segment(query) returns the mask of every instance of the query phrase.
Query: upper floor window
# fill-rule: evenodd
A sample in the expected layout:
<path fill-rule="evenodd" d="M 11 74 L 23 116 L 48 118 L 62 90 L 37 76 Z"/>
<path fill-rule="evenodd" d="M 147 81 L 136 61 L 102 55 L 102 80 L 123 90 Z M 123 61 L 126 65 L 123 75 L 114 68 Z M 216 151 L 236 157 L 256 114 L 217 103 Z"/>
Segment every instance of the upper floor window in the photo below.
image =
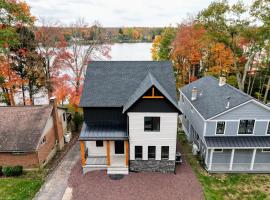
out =
<path fill-rule="evenodd" d="M 144 131 L 160 131 L 160 117 L 144 117 Z"/>
<path fill-rule="evenodd" d="M 169 159 L 169 146 L 162 146 L 161 149 L 161 159 L 165 159 L 165 160 Z"/>
<path fill-rule="evenodd" d="M 221 122 L 217 122 L 216 133 L 217 134 L 224 134 L 225 130 L 225 122 L 223 121 L 219 121 Z"/>
<path fill-rule="evenodd" d="M 155 159 L 156 151 L 156 147 L 154 146 L 148 146 L 148 159 Z"/>
<path fill-rule="evenodd" d="M 45 144 L 47 139 L 46 140 L 46 136 L 44 136 L 41 141 L 40 144 Z"/>
<path fill-rule="evenodd" d="M 135 159 L 142 159 L 142 146 L 135 146 Z"/>
<path fill-rule="evenodd" d="M 255 120 L 240 120 L 238 134 L 253 134 L 254 127 L 255 123 Z"/>
<path fill-rule="evenodd" d="M 270 134 L 270 120 L 268 123 L 267 134 Z"/>

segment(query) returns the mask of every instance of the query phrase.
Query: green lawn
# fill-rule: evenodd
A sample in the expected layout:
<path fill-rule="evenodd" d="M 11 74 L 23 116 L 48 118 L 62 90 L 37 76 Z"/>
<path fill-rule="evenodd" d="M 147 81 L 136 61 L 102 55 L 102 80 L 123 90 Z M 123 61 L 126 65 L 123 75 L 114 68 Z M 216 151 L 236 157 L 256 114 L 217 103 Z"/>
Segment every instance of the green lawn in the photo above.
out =
<path fill-rule="evenodd" d="M 0 178 L 0 199 L 3 200 L 29 200 L 33 198 L 40 188 L 44 181 L 45 172 L 40 170 L 41 171 L 34 171 L 24 172 L 22 176 L 9 178 Z"/>
<path fill-rule="evenodd" d="M 199 159 L 191 154 L 191 145 L 187 141 L 183 133 L 179 137 L 181 148 L 185 157 L 195 172 L 198 179 L 201 183 L 203 187 L 205 198 L 207 200 L 266 200 L 270 199 L 270 175 L 264 174 L 209 174 L 200 166 Z"/>

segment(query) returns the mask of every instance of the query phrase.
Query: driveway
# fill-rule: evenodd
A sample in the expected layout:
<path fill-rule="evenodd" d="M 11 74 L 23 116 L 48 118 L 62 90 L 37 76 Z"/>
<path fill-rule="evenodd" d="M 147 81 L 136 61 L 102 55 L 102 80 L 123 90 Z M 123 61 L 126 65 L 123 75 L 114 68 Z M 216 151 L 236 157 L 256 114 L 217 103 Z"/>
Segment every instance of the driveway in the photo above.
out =
<path fill-rule="evenodd" d="M 69 187 L 73 189 L 73 200 L 126 200 L 176 200 L 203 200 L 203 191 L 201 186 L 191 168 L 184 159 L 182 165 L 178 166 L 177 165 L 176 174 L 146 173 L 131 173 L 120 180 L 112 180 L 101 171 L 90 172 L 83 176 L 80 161 L 75 165 L 70 175 L 68 183 Z"/>
<path fill-rule="evenodd" d="M 80 156 L 79 143 L 77 142 L 69 151 L 65 156 L 62 161 L 59 165 L 53 172 L 46 181 L 44 185 L 41 188 L 34 199 L 35 200 L 62 200 L 62 198 L 68 186 L 68 178 L 72 169 L 76 163 L 80 160 Z"/>

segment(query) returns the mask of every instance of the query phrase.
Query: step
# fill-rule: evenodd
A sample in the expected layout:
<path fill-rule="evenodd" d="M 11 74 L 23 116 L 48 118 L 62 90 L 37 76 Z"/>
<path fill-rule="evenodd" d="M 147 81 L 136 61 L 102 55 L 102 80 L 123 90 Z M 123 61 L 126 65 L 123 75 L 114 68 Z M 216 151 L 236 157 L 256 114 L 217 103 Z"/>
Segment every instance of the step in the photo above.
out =
<path fill-rule="evenodd" d="M 107 174 L 121 174 L 128 175 L 129 171 L 129 168 L 125 167 L 111 167 L 107 169 Z"/>

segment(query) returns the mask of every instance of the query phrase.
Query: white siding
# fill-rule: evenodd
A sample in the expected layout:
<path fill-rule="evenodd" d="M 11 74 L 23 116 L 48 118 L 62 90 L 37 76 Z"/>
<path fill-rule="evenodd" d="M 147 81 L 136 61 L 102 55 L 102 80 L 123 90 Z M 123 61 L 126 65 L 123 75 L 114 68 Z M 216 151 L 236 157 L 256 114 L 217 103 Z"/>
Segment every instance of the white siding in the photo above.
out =
<path fill-rule="evenodd" d="M 130 160 L 135 160 L 134 149 L 135 146 L 143 146 L 143 160 L 148 160 L 148 146 L 156 146 L 156 160 L 161 160 L 161 146 L 169 146 L 169 160 L 175 160 L 176 145 L 177 123 L 178 113 L 128 113 L 129 119 L 129 131 L 130 153 Z M 160 132 L 144 132 L 144 116 L 155 117 L 160 117 Z"/>
<path fill-rule="evenodd" d="M 103 147 L 96 147 L 96 141 L 86 141 L 86 148 L 88 148 L 88 155 L 91 156 L 106 156 L 106 141 L 103 141 Z"/>

